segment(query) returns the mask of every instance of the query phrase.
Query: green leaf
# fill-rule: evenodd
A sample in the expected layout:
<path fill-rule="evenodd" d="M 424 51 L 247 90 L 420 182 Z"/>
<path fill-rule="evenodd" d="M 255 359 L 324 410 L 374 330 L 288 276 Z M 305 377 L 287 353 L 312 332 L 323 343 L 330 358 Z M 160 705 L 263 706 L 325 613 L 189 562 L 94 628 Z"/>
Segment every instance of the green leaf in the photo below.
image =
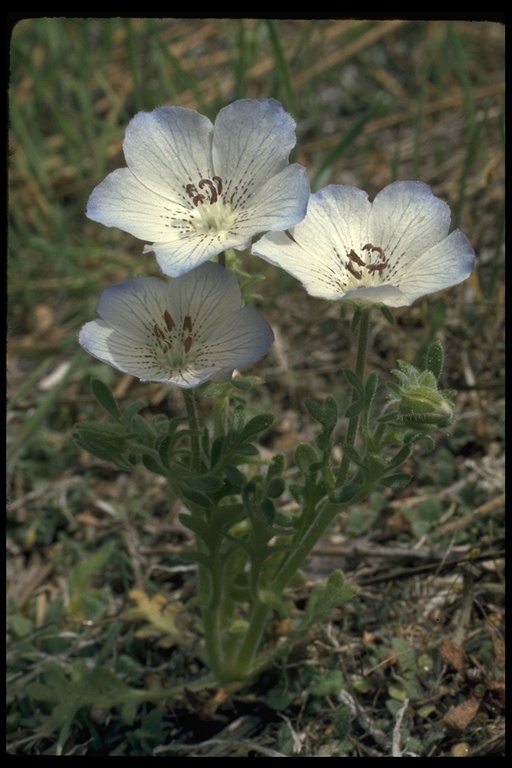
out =
<path fill-rule="evenodd" d="M 315 696 L 323 697 L 331 695 L 338 696 L 344 685 L 343 673 L 337 669 L 331 669 L 329 673 L 317 678 L 316 680 L 310 688 L 310 693 Z"/>
<path fill-rule="evenodd" d="M 308 397 L 304 399 L 304 404 L 309 413 L 314 420 L 322 424 L 324 417 L 323 410 L 321 406 L 318 402 L 313 399 Z"/>
<path fill-rule="evenodd" d="M 118 406 L 113 394 L 107 385 L 99 379 L 91 379 L 91 386 L 93 393 L 98 401 L 109 414 L 117 421 L 122 421 L 122 414 Z"/>
<path fill-rule="evenodd" d="M 137 435 L 140 443 L 149 447 L 153 447 L 155 445 L 156 437 L 156 433 L 148 421 L 142 417 L 139 413 L 135 413 L 127 422 L 131 431 Z"/>
<path fill-rule="evenodd" d="M 282 495 L 286 487 L 285 482 L 282 477 L 275 477 L 270 480 L 267 484 L 266 488 L 266 492 L 269 498 L 277 498 Z"/>
<path fill-rule="evenodd" d="M 253 417 L 245 426 L 242 430 L 241 435 L 242 440 L 249 440 L 269 428 L 275 419 L 272 414 L 261 414 L 260 415 Z"/>
<path fill-rule="evenodd" d="M 198 491 L 190 487 L 185 484 L 181 485 L 181 491 L 184 497 L 195 504 L 205 509 L 210 509 L 214 507 L 215 503 L 204 493 Z"/>
<path fill-rule="evenodd" d="M 411 450 L 411 446 L 407 444 L 403 446 L 387 464 L 387 470 L 393 469 L 400 465 L 409 457 Z"/>
<path fill-rule="evenodd" d="M 217 476 L 207 475 L 202 476 L 196 476 L 185 480 L 187 486 L 195 491 L 198 491 L 202 493 L 215 493 L 219 491 L 223 488 L 224 484 L 223 480 Z"/>
<path fill-rule="evenodd" d="M 360 396 L 362 398 L 364 394 L 364 388 L 363 383 L 359 376 L 354 372 L 350 369 L 343 369 L 343 373 L 346 378 L 351 385 L 357 392 Z"/>
<path fill-rule="evenodd" d="M 403 488 L 408 485 L 412 478 L 411 474 L 403 473 L 397 473 L 381 478 L 379 481 L 380 484 L 395 489 L 395 490 Z"/>
<path fill-rule="evenodd" d="M 80 561 L 74 568 L 69 576 L 68 585 L 70 595 L 70 599 L 66 611 L 70 615 L 77 617 L 84 617 L 86 612 L 84 601 L 86 591 L 90 580 L 111 558 L 114 548 L 113 542 L 109 542 L 93 554 L 85 559 Z"/>
<path fill-rule="evenodd" d="M 364 404 L 363 400 L 358 400 L 350 405 L 345 412 L 345 417 L 351 418 L 360 414 L 364 409 Z"/>
<path fill-rule="evenodd" d="M 218 531 L 223 531 L 227 530 L 246 518 L 245 507 L 241 504 L 229 504 L 217 507 L 217 508 L 213 514 L 212 523 Z"/>
<path fill-rule="evenodd" d="M 243 407 L 237 407 L 232 414 L 232 430 L 236 433 L 240 433 L 244 427 L 245 421 L 245 413 Z"/>
<path fill-rule="evenodd" d="M 181 513 L 178 516 L 181 523 L 190 530 L 200 537 L 207 543 L 210 539 L 211 530 L 209 524 L 197 515 Z"/>
<path fill-rule="evenodd" d="M 347 455 L 351 462 L 363 469 L 366 469 L 366 464 L 363 459 L 358 452 L 353 446 L 343 443 L 341 445 L 343 452 Z"/>
<path fill-rule="evenodd" d="M 375 395 L 379 382 L 378 376 L 374 371 L 368 377 L 365 384 L 364 399 L 366 407 L 369 407 Z"/>
<path fill-rule="evenodd" d="M 308 628 L 315 623 L 329 617 L 333 609 L 342 605 L 353 597 L 359 591 L 357 586 L 351 585 L 346 585 L 344 575 L 342 571 L 338 569 L 332 572 L 326 584 L 318 583 L 313 589 L 307 604 L 304 619 L 300 626 L 303 631 L 305 624 Z"/>
<path fill-rule="evenodd" d="M 426 362 L 426 368 L 434 375 L 436 380 L 440 377 L 443 368 L 444 358 L 444 353 L 442 345 L 439 341 L 434 341 L 429 346 L 426 355 L 425 364 Z"/>
<path fill-rule="evenodd" d="M 385 305 L 380 305 L 379 308 L 381 312 L 384 317 L 391 325 L 395 325 L 395 318 L 390 309 Z"/>
<path fill-rule="evenodd" d="M 80 710 L 94 706 L 105 709 L 110 709 L 118 705 L 126 707 L 132 702 L 141 701 L 138 693 L 105 667 L 98 667 L 90 670 L 85 664 L 78 662 L 73 666 L 69 678 L 58 664 L 50 665 L 43 674 L 43 681 L 29 683 L 24 690 L 37 701 L 47 702 L 54 705 L 47 731 L 61 728 L 55 752 L 61 754 L 73 721 Z"/>
<path fill-rule="evenodd" d="M 350 484 L 336 489 L 330 494 L 329 499 L 331 503 L 338 504 L 344 504 L 348 502 L 360 491 L 361 487 L 359 484 Z"/>
<path fill-rule="evenodd" d="M 232 465 L 226 465 L 221 469 L 226 478 L 234 490 L 239 491 L 243 486 L 245 482 L 245 477 L 241 471 L 236 467 Z"/>
<path fill-rule="evenodd" d="M 283 454 L 277 454 L 272 458 L 268 467 L 267 474 L 267 480 L 269 481 L 275 477 L 281 476 L 285 468 L 285 458 Z"/>
<path fill-rule="evenodd" d="M 318 455 L 314 448 L 310 445 L 305 443 L 300 443 L 295 450 L 295 462 L 299 469 L 305 476 L 309 476 L 312 472 L 316 472 L 320 468 L 321 464 L 318 459 Z M 316 465 L 315 469 L 311 468 Z"/>
<path fill-rule="evenodd" d="M 242 456 L 242 457 L 258 455 L 259 453 L 258 448 L 254 445 L 250 443 L 245 443 L 236 446 L 236 455 Z"/>
<path fill-rule="evenodd" d="M 74 440 L 80 447 L 92 454 L 106 460 L 115 461 L 123 455 L 127 449 L 127 443 L 136 435 L 129 433 L 123 424 L 107 423 L 86 423 L 75 426 Z"/>
<path fill-rule="evenodd" d="M 347 738 L 351 729 L 351 722 L 352 718 L 350 708 L 347 706 L 342 706 L 337 709 L 333 721 L 334 731 L 337 739 L 341 742 Z"/>
<path fill-rule="evenodd" d="M 231 380 L 231 383 L 234 387 L 244 391 L 247 391 L 256 386 L 261 386 L 264 382 L 261 377 L 253 376 L 247 376 L 243 377 L 236 377 Z"/>
<path fill-rule="evenodd" d="M 333 397 L 329 396 L 325 400 L 323 407 L 324 415 L 323 422 L 322 422 L 324 426 L 327 430 L 332 431 L 336 425 L 338 417 L 338 410 L 336 402 Z"/>
<path fill-rule="evenodd" d="M 141 459 L 145 467 L 150 471 L 154 473 L 159 475 L 166 476 L 165 472 L 163 468 L 153 456 L 146 454 L 144 454 Z"/>

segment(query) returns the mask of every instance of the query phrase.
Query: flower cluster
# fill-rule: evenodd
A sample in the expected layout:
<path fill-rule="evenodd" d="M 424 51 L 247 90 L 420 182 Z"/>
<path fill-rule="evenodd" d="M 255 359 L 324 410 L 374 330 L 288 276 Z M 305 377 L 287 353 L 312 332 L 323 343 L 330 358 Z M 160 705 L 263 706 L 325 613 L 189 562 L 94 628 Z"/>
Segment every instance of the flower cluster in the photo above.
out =
<path fill-rule="evenodd" d="M 458 229 L 450 233 L 450 208 L 422 182 L 400 181 L 390 184 L 370 202 L 364 190 L 334 184 L 310 196 L 305 168 L 287 161 L 295 142 L 295 122 L 274 99 L 243 99 L 221 109 L 214 123 L 193 110 L 173 106 L 137 114 L 127 126 L 124 149 L 127 167 L 113 172 L 91 193 L 86 214 L 95 221 L 120 228 L 148 242 L 143 252 L 153 251 L 164 274 L 173 278 L 168 282 L 155 278 L 137 278 L 105 290 L 97 308 L 101 319 L 84 325 L 79 339 L 82 346 L 95 357 L 144 380 L 166 381 L 187 388 L 259 360 L 268 350 L 273 340 L 271 328 L 256 311 L 241 306 L 241 293 L 233 275 L 208 261 L 228 249 L 242 250 L 252 246 L 252 253 L 282 268 L 300 280 L 311 295 L 395 307 L 406 306 L 422 296 L 455 285 L 470 276 L 476 257 L 466 237 Z"/>

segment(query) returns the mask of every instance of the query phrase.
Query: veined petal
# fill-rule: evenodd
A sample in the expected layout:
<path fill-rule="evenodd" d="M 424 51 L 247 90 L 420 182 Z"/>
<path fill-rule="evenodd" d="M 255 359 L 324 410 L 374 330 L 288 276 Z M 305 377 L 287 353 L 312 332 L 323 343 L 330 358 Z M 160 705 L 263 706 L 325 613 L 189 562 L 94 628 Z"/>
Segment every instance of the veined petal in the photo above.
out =
<path fill-rule="evenodd" d="M 155 241 L 164 241 L 178 234 L 181 228 L 187 227 L 190 216 L 183 202 L 175 202 L 159 193 L 143 185 L 127 167 L 115 171 L 107 176 L 93 191 L 88 201 L 87 216 L 91 219 L 110 227 L 116 227 L 141 239 Z"/>
<path fill-rule="evenodd" d="M 330 185 L 311 196 L 307 213 L 307 218 L 293 228 L 293 239 L 300 243 L 304 248 L 309 249 L 315 246 L 320 236 L 334 253 L 344 254 L 351 249 L 359 250 L 364 243 L 368 228 L 368 221 L 371 210 L 371 205 L 365 192 L 355 187 L 334 185 Z"/>
<path fill-rule="evenodd" d="M 114 329 L 102 320 L 95 320 L 84 325 L 79 334 L 79 343 L 87 352 L 101 361 L 138 378 L 142 381 L 170 381 L 173 374 L 168 369 L 164 368 L 148 350 L 148 342 L 142 342 L 134 339 L 127 333 Z"/>
<path fill-rule="evenodd" d="M 144 252 L 154 251 L 158 263 L 163 273 L 172 277 L 184 276 L 187 272 L 216 256 L 220 253 L 231 248 L 238 249 L 244 249 L 250 246 L 252 240 L 251 236 L 243 237 L 241 233 L 229 233 L 213 232 L 209 234 L 202 234 L 195 231 L 183 231 L 171 230 L 169 239 L 165 242 L 156 242 L 151 246 L 145 246 Z"/>
<path fill-rule="evenodd" d="M 408 271 L 400 278 L 400 288 L 408 299 L 407 304 L 409 305 L 419 297 L 457 285 L 469 277 L 475 266 L 475 254 L 472 247 L 467 238 L 460 230 L 454 230 L 452 233 L 417 259 L 414 263 L 410 264 Z"/>
<path fill-rule="evenodd" d="M 213 263 L 209 262 L 177 279 L 173 280 L 166 284 L 168 299 L 177 312 L 183 315 L 189 313 L 194 315 L 197 328 L 196 333 L 200 333 L 198 328 L 203 326 L 212 333 L 217 333 L 217 324 L 240 310 L 242 306 L 242 295 L 237 279 L 232 272 Z"/>
<path fill-rule="evenodd" d="M 157 278 L 135 278 L 105 290 L 100 298 L 98 309 L 99 319 L 84 325 L 79 336 L 79 342 L 90 354 L 122 371 L 138 377 L 144 381 L 160 381 L 172 383 L 182 387 L 193 387 L 214 376 L 257 361 L 267 352 L 273 340 L 272 330 L 263 317 L 254 309 L 241 307 L 241 292 L 234 275 L 219 265 L 207 263 L 180 278 L 167 282 Z"/>
<path fill-rule="evenodd" d="M 176 202 L 181 201 L 188 203 L 185 188 L 188 183 L 195 183 L 202 178 L 211 178 L 213 174 L 211 148 L 213 133 L 213 125 L 209 119 L 193 110 L 180 107 L 167 107 L 148 112 L 140 112 L 130 122 L 127 127 L 123 147 L 127 165 L 142 185 Z"/>
<path fill-rule="evenodd" d="M 290 237 L 282 232 L 269 233 L 253 245 L 252 253 L 284 269 L 302 282 L 311 295 L 331 300 L 340 299 L 348 289 L 350 275 L 343 267 L 342 258 L 352 249 L 360 250 L 365 241 L 371 205 L 365 192 L 356 188 L 331 185 L 310 196 L 306 218 L 290 230 Z"/>
<path fill-rule="evenodd" d="M 289 153 L 295 144 L 295 121 L 284 109 L 281 104 L 273 99 L 241 99 L 220 110 L 215 122 L 212 153 L 216 174 L 227 180 L 225 190 L 227 199 L 234 192 L 244 207 L 245 195 L 267 181 L 269 177 L 277 173 L 286 166 Z"/>
<path fill-rule="evenodd" d="M 247 210 L 239 214 L 236 224 L 236 230 L 240 233 L 247 232 L 249 237 L 268 230 L 277 231 L 289 228 L 304 218 L 307 210 L 309 194 L 309 182 L 307 176 L 306 169 L 299 165 L 294 164 L 285 168 L 279 173 L 271 178 L 251 196 Z"/>
<path fill-rule="evenodd" d="M 373 201 L 369 224 L 368 241 L 377 244 L 383 249 L 390 261 L 390 270 L 389 279 L 400 280 L 402 273 L 423 253 L 446 237 L 449 230 L 451 217 L 448 205 L 440 199 L 434 196 L 429 186 L 421 182 L 413 181 L 400 181 L 390 184 L 378 193 Z"/>
<path fill-rule="evenodd" d="M 216 369 L 220 368 L 233 370 L 239 367 L 244 367 L 256 362 L 266 354 L 274 339 L 273 332 L 268 324 L 257 310 L 248 307 L 244 307 L 209 330 L 203 326 L 204 335 L 198 337 L 198 344 L 201 348 L 196 359 L 196 364 L 215 366 Z"/>

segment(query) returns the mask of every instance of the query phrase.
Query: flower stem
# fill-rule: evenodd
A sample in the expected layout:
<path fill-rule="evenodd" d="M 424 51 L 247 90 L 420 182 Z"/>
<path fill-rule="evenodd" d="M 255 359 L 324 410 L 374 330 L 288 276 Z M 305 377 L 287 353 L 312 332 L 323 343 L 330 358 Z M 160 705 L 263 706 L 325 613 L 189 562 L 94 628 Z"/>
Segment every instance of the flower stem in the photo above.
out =
<path fill-rule="evenodd" d="M 182 389 L 190 428 L 190 437 L 192 457 L 192 467 L 194 471 L 199 472 L 200 470 L 200 457 L 199 434 L 199 428 L 197 408 L 195 397 L 192 391 L 188 389 Z"/>
<path fill-rule="evenodd" d="M 240 679 L 243 679 L 256 671 L 254 668 L 254 661 L 261 642 L 261 638 L 266 627 L 271 610 L 270 606 L 263 603 L 259 603 L 253 607 L 251 619 L 238 653 L 236 664 L 236 670 Z"/>
<path fill-rule="evenodd" d="M 334 504 L 329 501 L 315 517 L 291 553 L 282 563 L 273 581 L 272 587 L 276 594 L 281 594 L 293 576 L 303 565 L 316 543 L 336 517 L 347 508 L 364 500 L 374 485 L 374 480 L 364 484 L 350 500 L 341 504 Z"/>
<path fill-rule="evenodd" d="M 361 316 L 359 324 L 358 339 L 358 343 L 355 372 L 363 384 L 369 332 L 369 321 L 370 309 L 361 310 Z M 357 434 L 359 422 L 359 413 L 350 418 L 347 432 L 346 443 L 350 448 L 354 446 Z M 350 465 L 350 460 L 346 452 L 344 453 L 337 477 L 336 487 L 340 487 L 344 485 L 347 479 Z M 358 397 L 357 391 L 353 389 L 352 403 L 356 401 Z"/>
<path fill-rule="evenodd" d="M 273 588 L 278 595 L 285 589 L 289 581 L 305 561 L 316 543 L 340 512 L 349 507 L 365 499 L 375 483 L 375 477 L 363 484 L 356 494 L 348 501 L 342 504 L 335 504 L 328 501 L 325 505 L 312 519 L 309 527 L 296 538 L 296 545 L 291 552 L 282 562 L 273 582 Z M 359 379 L 364 382 L 364 375 L 369 333 L 369 318 L 370 310 L 362 310 L 359 326 L 355 372 Z M 346 483 L 350 467 L 350 460 L 345 452 L 340 466 L 337 478 L 336 487 L 342 487 Z M 350 418 L 347 433 L 346 443 L 352 447 L 355 443 L 359 421 L 359 414 Z M 357 399 L 358 394 L 354 389 L 352 403 Z"/>

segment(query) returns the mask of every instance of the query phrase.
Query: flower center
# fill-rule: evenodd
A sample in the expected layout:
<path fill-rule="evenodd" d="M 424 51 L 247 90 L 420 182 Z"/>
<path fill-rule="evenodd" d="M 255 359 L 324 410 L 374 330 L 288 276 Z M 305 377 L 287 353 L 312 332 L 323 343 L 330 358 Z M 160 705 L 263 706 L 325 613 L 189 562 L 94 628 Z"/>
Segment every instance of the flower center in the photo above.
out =
<path fill-rule="evenodd" d="M 162 315 L 163 324 L 155 323 L 152 329 L 152 333 L 156 340 L 156 357 L 159 363 L 173 370 L 183 366 L 194 341 L 192 320 L 191 315 L 187 314 L 184 318 L 181 330 L 179 330 L 169 311 L 166 309 Z"/>
<path fill-rule="evenodd" d="M 229 231 L 234 225 L 236 218 L 232 205 L 223 199 L 223 181 L 219 176 L 215 176 L 211 179 L 201 178 L 197 185 L 190 183 L 185 187 L 186 194 L 191 198 L 194 208 L 192 216 L 192 226 L 198 231 L 204 233 Z"/>
<path fill-rule="evenodd" d="M 346 255 L 345 267 L 354 278 L 359 281 L 369 276 L 378 275 L 382 277 L 389 263 L 382 248 L 371 243 L 367 243 L 362 248 L 364 259 L 352 249 Z"/>

